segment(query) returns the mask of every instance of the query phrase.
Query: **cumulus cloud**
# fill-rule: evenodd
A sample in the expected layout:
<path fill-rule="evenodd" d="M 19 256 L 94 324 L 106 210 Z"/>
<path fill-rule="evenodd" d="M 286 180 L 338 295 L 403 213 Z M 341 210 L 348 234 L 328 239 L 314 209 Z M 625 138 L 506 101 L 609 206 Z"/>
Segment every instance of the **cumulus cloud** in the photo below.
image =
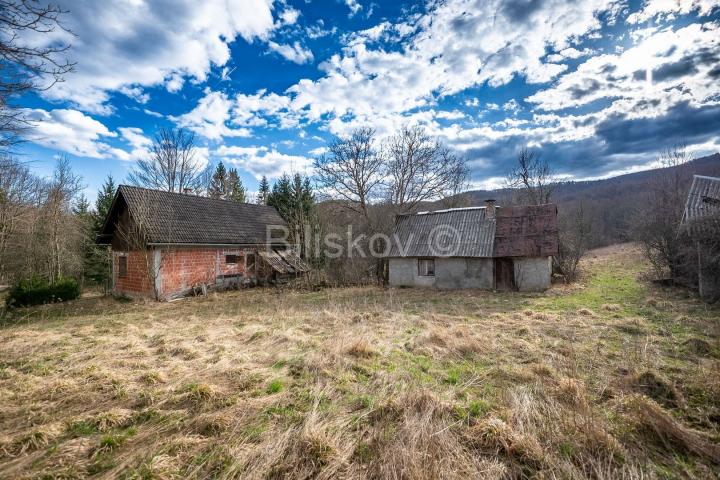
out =
<path fill-rule="evenodd" d="M 27 119 L 32 122 L 32 127 L 28 134 L 28 138 L 35 143 L 44 147 L 82 157 L 97 158 L 113 158 L 124 161 L 132 161 L 142 158 L 147 158 L 152 141 L 146 137 L 141 129 L 133 127 L 122 127 L 118 129 L 119 133 L 110 131 L 104 124 L 79 111 L 70 109 L 56 109 L 47 111 L 40 109 L 26 109 L 24 112 Z M 107 142 L 112 139 L 120 139 L 130 147 L 130 151 L 115 147 Z"/>
<path fill-rule="evenodd" d="M 621 99 L 633 101 L 639 106 L 641 101 L 643 108 L 634 112 L 641 116 L 656 115 L 663 109 L 682 101 L 688 101 L 696 105 L 704 104 L 709 98 L 717 94 L 717 76 L 712 73 L 720 64 L 720 27 L 716 24 L 693 24 L 677 30 L 668 29 L 654 34 L 642 40 L 639 44 L 616 55 L 608 54 L 595 56 L 582 63 L 575 71 L 565 75 L 553 86 L 531 95 L 527 100 L 542 109 L 555 111 L 585 105 L 601 99 Z"/>
<path fill-rule="evenodd" d="M 78 156 L 96 158 L 106 158 L 111 147 L 102 139 L 117 137 L 116 133 L 112 132 L 102 123 L 76 110 L 66 109 L 56 109 L 48 111 L 40 109 L 25 110 L 26 118 L 33 123 L 33 127 L 29 134 L 29 139 L 35 143 L 51 149 L 55 149 Z"/>
<path fill-rule="evenodd" d="M 273 0 L 210 0 L 199 2 L 192 0 L 181 0 L 176 2 L 121 0 L 109 2 L 89 0 L 64 0 L 59 4 L 70 12 L 65 19 L 66 24 L 77 36 L 59 32 L 33 40 L 53 42 L 63 40 L 71 44 L 70 58 L 77 62 L 74 72 L 66 76 L 66 81 L 43 93 L 50 99 L 68 100 L 88 112 L 108 114 L 113 110 L 108 103 L 111 92 L 163 84 L 172 92 L 179 91 L 185 78 L 204 82 L 212 65 L 224 65 L 230 58 L 229 43 L 240 37 L 249 42 L 268 38 L 274 27 L 272 12 Z"/>
<path fill-rule="evenodd" d="M 224 137 L 246 137 L 250 136 L 250 131 L 246 128 L 233 128 L 228 125 L 231 118 L 229 110 L 232 106 L 232 101 L 228 99 L 224 93 L 220 92 L 206 91 L 206 95 L 201 98 L 197 106 L 189 112 L 179 116 L 171 118 L 180 126 L 187 128 L 200 135 L 211 140 L 218 140 Z"/>
<path fill-rule="evenodd" d="M 263 175 L 271 179 L 280 177 L 283 173 L 304 172 L 309 172 L 313 163 L 312 159 L 303 156 L 286 154 L 263 146 L 257 147 L 221 146 L 213 153 L 226 163 L 237 166 L 251 173 L 258 181 Z"/>

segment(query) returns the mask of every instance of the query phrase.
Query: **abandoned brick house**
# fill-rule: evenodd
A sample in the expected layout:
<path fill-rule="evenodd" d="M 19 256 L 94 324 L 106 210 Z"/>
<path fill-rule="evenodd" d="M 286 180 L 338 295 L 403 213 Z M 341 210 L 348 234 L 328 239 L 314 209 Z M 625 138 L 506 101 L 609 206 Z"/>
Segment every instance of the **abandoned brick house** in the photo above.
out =
<path fill-rule="evenodd" d="M 557 208 L 553 204 L 513 207 L 499 207 L 490 199 L 484 207 L 459 208 L 399 216 L 396 222 L 389 255 L 389 281 L 391 286 L 423 286 L 444 289 L 467 288 L 530 291 L 541 291 L 550 287 L 552 275 L 552 257 L 558 253 L 558 235 Z"/>
<path fill-rule="evenodd" d="M 308 267 L 284 240 L 283 228 L 288 226 L 273 207 L 214 199 L 192 195 L 168 192 L 121 185 L 118 189 L 98 239 L 99 244 L 110 245 L 112 253 L 112 288 L 115 293 L 136 296 L 147 296 L 166 300 L 182 296 L 198 289 L 234 286 L 278 281 L 307 271 Z"/>
<path fill-rule="evenodd" d="M 714 302 L 720 300 L 720 270 L 718 266 L 718 249 L 720 245 L 720 178 L 714 177 L 695 175 L 689 191 L 683 215 L 681 229 L 685 231 L 693 243 L 697 253 L 697 285 L 700 297 L 705 301 Z"/>

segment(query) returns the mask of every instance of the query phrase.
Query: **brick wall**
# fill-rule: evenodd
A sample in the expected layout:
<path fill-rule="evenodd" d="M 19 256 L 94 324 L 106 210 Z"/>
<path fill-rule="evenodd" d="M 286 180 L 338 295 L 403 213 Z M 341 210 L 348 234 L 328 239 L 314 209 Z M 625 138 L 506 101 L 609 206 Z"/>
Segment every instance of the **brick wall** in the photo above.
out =
<path fill-rule="evenodd" d="M 161 248 L 160 253 L 160 263 L 159 278 L 160 296 L 164 298 L 176 294 L 186 292 L 191 288 L 200 284 L 215 284 L 219 275 L 245 275 L 245 254 L 253 250 L 225 248 L 182 248 Z M 153 296 L 154 292 L 145 265 L 145 252 L 113 252 L 113 275 L 115 292 L 127 294 Z M 127 256 L 128 268 L 126 278 L 118 278 L 119 256 Z M 236 255 L 236 263 L 226 263 L 226 255 Z M 149 257 L 152 261 L 154 257 L 154 252 L 148 252 Z"/>
<path fill-rule="evenodd" d="M 245 252 L 241 249 L 213 248 L 173 248 L 162 250 L 161 287 L 163 296 L 171 295 L 183 292 L 199 284 L 214 284 L 219 275 L 243 275 L 245 268 Z M 235 255 L 237 260 L 235 264 L 226 263 L 226 255 Z"/>
<path fill-rule="evenodd" d="M 113 251 L 113 288 L 115 293 L 124 294 L 150 296 L 154 296 L 154 292 L 147 273 L 147 269 L 148 261 L 152 262 L 152 252 L 134 251 Z M 127 274 L 123 277 L 119 277 L 119 269 L 120 257 L 125 257 L 127 262 Z"/>

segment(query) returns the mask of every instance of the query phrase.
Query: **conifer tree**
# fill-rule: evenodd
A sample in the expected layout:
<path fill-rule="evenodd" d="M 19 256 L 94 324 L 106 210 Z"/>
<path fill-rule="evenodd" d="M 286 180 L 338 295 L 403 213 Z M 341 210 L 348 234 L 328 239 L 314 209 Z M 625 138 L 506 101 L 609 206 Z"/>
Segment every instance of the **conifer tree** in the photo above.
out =
<path fill-rule="evenodd" d="M 246 192 L 239 175 L 238 171 L 234 168 L 229 170 L 228 176 L 227 195 L 227 199 L 230 200 L 241 203 L 245 203 L 247 201 L 246 196 Z"/>
<path fill-rule="evenodd" d="M 223 163 L 219 162 L 212 176 L 208 190 L 208 195 L 210 198 L 221 199 L 226 198 L 228 192 L 227 188 L 228 184 L 228 176 L 227 171 Z"/>
<path fill-rule="evenodd" d="M 266 176 L 263 175 L 261 180 L 259 184 L 259 188 L 257 200 L 257 204 L 267 204 L 270 193 L 270 186 Z"/>

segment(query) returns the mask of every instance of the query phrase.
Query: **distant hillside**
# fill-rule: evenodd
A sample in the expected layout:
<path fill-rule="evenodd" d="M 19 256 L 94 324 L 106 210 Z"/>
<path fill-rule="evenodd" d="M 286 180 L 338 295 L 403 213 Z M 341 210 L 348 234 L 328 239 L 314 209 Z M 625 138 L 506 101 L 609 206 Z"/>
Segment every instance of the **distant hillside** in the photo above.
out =
<path fill-rule="evenodd" d="M 637 205 L 644 201 L 647 185 L 665 169 L 652 169 L 596 181 L 569 182 L 558 185 L 552 200 L 557 203 L 561 216 L 572 211 L 582 202 L 583 209 L 593 228 L 591 247 L 599 247 L 630 240 L 629 231 L 637 211 Z M 507 204 L 512 191 L 504 188 L 495 190 L 474 190 L 460 194 L 461 199 L 450 203 L 469 206 L 482 205 L 485 199 L 494 198 L 501 204 Z M 692 175 L 720 176 L 720 152 L 712 155 L 693 160 L 683 167 L 688 169 L 686 188 L 690 186 Z M 332 225 L 347 225 L 353 222 L 353 216 L 348 209 L 343 208 L 343 201 L 326 200 L 320 202 L 324 218 Z M 428 202 L 420 205 L 417 210 L 431 210 L 448 207 L 447 204 L 440 202 Z"/>
<path fill-rule="evenodd" d="M 637 210 L 637 205 L 644 200 L 648 184 L 665 170 L 658 168 L 595 181 L 569 182 L 558 185 L 554 195 L 554 202 L 558 204 L 560 214 L 572 210 L 581 202 L 584 210 L 593 227 L 593 236 L 592 247 L 598 247 L 629 240 L 629 231 Z M 692 175 L 720 176 L 720 153 L 696 159 L 682 167 L 688 169 L 689 174 L 686 180 L 686 187 L 689 188 Z M 497 190 L 477 190 L 464 193 L 465 202 L 471 205 L 481 205 L 485 199 L 494 198 L 501 204 L 509 198 L 507 188 Z"/>

